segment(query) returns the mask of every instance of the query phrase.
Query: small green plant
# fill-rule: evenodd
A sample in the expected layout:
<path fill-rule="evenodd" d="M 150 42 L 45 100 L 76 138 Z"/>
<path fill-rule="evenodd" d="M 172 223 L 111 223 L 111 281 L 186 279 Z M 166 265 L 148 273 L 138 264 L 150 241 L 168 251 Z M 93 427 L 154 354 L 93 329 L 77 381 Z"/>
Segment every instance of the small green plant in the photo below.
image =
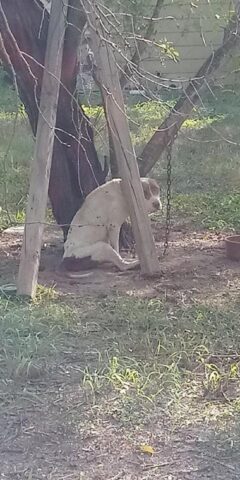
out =
<path fill-rule="evenodd" d="M 40 303 L 44 301 L 56 300 L 59 296 L 58 292 L 55 290 L 55 286 L 47 287 L 43 285 L 39 285 L 38 283 L 37 288 L 37 290 L 36 295 L 34 299 L 34 303 Z"/>
<path fill-rule="evenodd" d="M 127 366 L 119 364 L 119 359 L 116 357 L 114 357 L 109 360 L 109 364 L 106 376 L 114 387 L 122 391 L 126 390 L 130 387 L 135 387 L 133 388 L 139 389 L 141 381 L 140 380 L 140 375 L 138 371 L 134 368 Z"/>
<path fill-rule="evenodd" d="M 205 364 L 205 379 L 203 383 L 206 390 L 212 392 L 216 392 L 220 390 L 222 381 L 222 376 L 219 370 L 216 365 L 212 364 Z"/>

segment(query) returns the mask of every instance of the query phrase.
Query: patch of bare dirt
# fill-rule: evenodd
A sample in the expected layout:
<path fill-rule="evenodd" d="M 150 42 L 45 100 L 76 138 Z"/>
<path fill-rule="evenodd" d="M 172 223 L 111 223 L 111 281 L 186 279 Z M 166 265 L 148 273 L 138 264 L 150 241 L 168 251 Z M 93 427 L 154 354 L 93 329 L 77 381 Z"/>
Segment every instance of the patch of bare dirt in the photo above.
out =
<path fill-rule="evenodd" d="M 113 292 L 118 292 L 122 294 L 139 296 L 143 298 L 152 298 L 164 295 L 175 301 L 193 298 L 215 298 L 219 301 L 223 296 L 230 295 L 232 290 L 238 289 L 239 263 L 230 260 L 225 256 L 224 240 L 222 236 L 204 231 L 193 232 L 183 226 L 172 231 L 168 255 L 162 259 L 164 229 L 155 225 L 155 239 L 162 269 L 160 278 L 150 279 L 143 279 L 139 272 L 132 272 L 120 273 L 109 267 L 92 271 L 90 276 L 79 279 L 69 279 L 57 272 L 57 267 L 61 260 L 63 245 L 61 233 L 54 228 L 46 230 L 42 252 L 39 277 L 39 283 L 48 286 L 54 285 L 59 292 L 66 294 L 75 294 L 80 296 L 91 295 L 107 295 Z M 19 263 L 22 238 L 19 234 L 2 233 L 0 239 L 0 274 L 1 284 L 15 282 Z"/>
<path fill-rule="evenodd" d="M 97 404 L 89 403 L 75 379 L 66 381 L 66 375 L 61 377 L 54 374 L 45 381 L 38 383 L 28 383 L 24 390 L 12 393 L 12 409 L 1 409 L 0 450 L 0 478 L 10 480 L 46 480 L 148 480 L 152 479 L 171 480 L 226 480 L 238 480 L 240 475 L 239 448 L 239 431 L 232 429 L 231 433 L 226 431 L 218 434 L 210 425 L 206 432 L 201 426 L 191 427 L 172 428 L 171 423 L 163 413 L 154 416 L 154 421 L 144 425 L 130 425 L 126 427 L 109 413 L 114 400 L 110 395 L 106 400 L 106 413 L 98 410 Z M 140 446 L 144 444 L 151 445 L 154 450 L 153 455 L 141 453 Z"/>
<path fill-rule="evenodd" d="M 48 379 L 48 385 L 38 387 L 28 384 L 25 394 L 16 399 L 15 408 L 1 415 L 0 446 L 0 478 L 11 480 L 45 480 L 148 480 L 152 479 L 171 480 L 238 480 L 240 475 L 239 451 L 235 446 L 235 441 L 239 448 L 238 437 L 239 432 L 218 434 L 210 427 L 206 432 L 200 427 L 184 427 L 172 429 L 164 414 L 147 425 L 126 428 L 108 415 L 100 415 L 96 413 L 96 406 L 88 404 L 78 385 L 61 382 L 57 384 Z M 154 455 L 141 453 L 140 446 L 147 443 L 154 448 Z M 108 403 L 114 400 L 109 398 Z"/>

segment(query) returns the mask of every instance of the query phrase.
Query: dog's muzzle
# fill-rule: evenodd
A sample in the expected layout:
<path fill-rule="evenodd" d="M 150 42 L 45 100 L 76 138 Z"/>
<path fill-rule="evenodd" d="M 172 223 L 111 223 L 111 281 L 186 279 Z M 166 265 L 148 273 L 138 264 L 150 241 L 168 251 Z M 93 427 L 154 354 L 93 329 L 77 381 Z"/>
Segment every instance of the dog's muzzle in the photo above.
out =
<path fill-rule="evenodd" d="M 162 205 L 160 201 L 159 200 L 155 200 L 152 204 L 153 207 L 155 211 L 160 210 L 162 210 Z"/>

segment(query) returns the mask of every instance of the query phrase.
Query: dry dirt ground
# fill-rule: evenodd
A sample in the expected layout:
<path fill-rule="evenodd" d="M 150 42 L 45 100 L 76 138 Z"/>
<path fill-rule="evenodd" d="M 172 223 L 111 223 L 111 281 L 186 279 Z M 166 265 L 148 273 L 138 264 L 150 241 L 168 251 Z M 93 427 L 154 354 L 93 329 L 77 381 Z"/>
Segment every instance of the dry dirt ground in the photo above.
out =
<path fill-rule="evenodd" d="M 106 295 L 113 292 L 130 295 L 153 298 L 163 293 L 174 301 L 174 297 L 184 296 L 211 297 L 215 297 L 219 301 L 223 295 L 230 295 L 232 288 L 238 288 L 239 270 L 239 264 L 229 260 L 225 257 L 224 236 L 204 231 L 190 231 L 188 225 L 177 225 L 171 233 L 171 239 L 168 254 L 165 258 L 161 258 L 163 249 L 164 228 L 159 227 L 157 223 L 152 223 L 157 247 L 162 267 L 160 277 L 153 280 L 142 279 L 138 272 L 117 273 L 114 269 L 108 267 L 103 270 L 95 270 L 89 277 L 75 280 L 67 279 L 56 272 L 57 267 L 60 262 L 63 249 L 62 235 L 53 227 L 46 230 L 40 268 L 39 283 L 46 286 L 55 286 L 58 291 L 82 296 L 88 295 Z M 14 283 L 16 279 L 22 241 L 22 234 L 17 233 L 2 233 L 0 239 L 0 260 L 1 264 L 0 273 L 1 284 L 8 283 Z"/>
<path fill-rule="evenodd" d="M 14 391 L 10 407 L 4 402 L 0 422 L 0 478 L 10 480 L 148 480 L 152 479 L 171 480 L 240 480 L 240 452 L 239 431 L 233 426 L 227 430 L 217 432 L 211 424 L 207 428 L 200 423 L 193 426 L 184 425 L 180 428 L 172 424 L 159 405 L 149 422 L 125 427 L 113 414 L 114 396 L 106 394 L 102 400 L 103 410 L 98 411 L 98 402 L 89 402 L 79 383 L 78 361 L 82 362 L 82 355 L 69 352 L 66 346 L 66 360 L 58 368 L 48 372 L 48 378 L 31 379 L 25 392 L 21 384 L 6 385 L 6 391 Z M 92 277 L 76 281 L 68 280 L 56 274 L 55 269 L 61 257 L 62 246 L 61 236 L 54 231 L 47 231 L 42 254 L 39 283 L 56 288 L 59 292 L 83 297 L 87 294 L 98 299 L 114 292 L 148 299 L 165 296 L 170 303 L 187 302 L 189 298 L 206 299 L 220 303 L 224 297 L 229 296 L 239 288 L 239 264 L 226 260 L 223 242 L 221 236 L 201 231 L 191 232 L 186 225 L 179 225 L 172 232 L 168 257 L 162 260 L 162 276 L 152 281 L 142 279 L 138 272 L 118 274 L 110 269 L 103 271 L 95 271 Z M 0 240 L 0 279 L 2 285 L 14 282 L 18 265 L 22 238 L 20 234 L 2 233 Z M 141 442 L 154 446 L 155 452 L 152 456 L 138 450 Z M 155 226 L 155 237 L 161 255 L 163 231 Z M 1 394 L 4 400 L 4 389 Z"/>

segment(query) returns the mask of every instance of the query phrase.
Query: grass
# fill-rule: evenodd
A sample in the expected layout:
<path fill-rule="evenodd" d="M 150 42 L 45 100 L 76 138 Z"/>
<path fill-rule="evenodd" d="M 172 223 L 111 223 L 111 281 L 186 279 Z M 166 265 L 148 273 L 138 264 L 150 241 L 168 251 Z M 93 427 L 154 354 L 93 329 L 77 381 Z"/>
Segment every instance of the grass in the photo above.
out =
<path fill-rule="evenodd" d="M 240 97 L 232 91 L 215 91 L 216 99 L 209 96 L 204 98 L 204 106 L 193 112 L 192 117 L 185 122 L 173 152 L 173 200 L 172 204 L 174 216 L 186 218 L 195 224 L 209 230 L 239 230 L 240 226 L 239 214 L 240 204 L 239 190 L 240 178 L 238 138 L 238 124 L 240 107 Z M 23 222 L 27 196 L 29 167 L 33 149 L 33 141 L 25 114 L 16 102 L 15 94 L 3 81 L 1 73 L 0 80 L 1 103 L 0 108 L 0 205 L 3 209 L 0 213 L 0 229 L 12 222 Z M 172 99 L 161 103 L 153 101 L 129 106 L 127 110 L 133 139 L 136 149 L 140 150 L 160 123 L 173 103 Z M 143 390 L 144 379 L 149 375 L 152 379 L 150 370 L 143 375 L 135 365 L 125 365 L 115 350 L 108 361 L 108 365 L 104 367 L 111 382 L 119 383 L 119 389 L 125 377 L 136 383 L 138 389 Z M 143 318 L 154 318 L 155 324 L 150 328 L 149 335 L 155 331 L 159 311 L 163 315 L 164 307 L 160 305 L 158 307 L 137 303 L 132 308 L 138 319 L 137 326 L 135 320 L 127 321 L 128 328 L 140 329 L 139 316 Z M 101 152 L 104 123 L 102 109 L 98 107 L 86 107 L 86 112 L 95 122 L 97 134 L 96 142 Z M 122 301 L 119 308 L 110 302 L 103 314 L 112 316 L 112 307 L 116 315 L 129 317 L 131 310 L 128 302 L 126 310 Z M 166 170 L 164 162 L 156 166 L 153 173 L 162 183 L 164 194 L 166 181 Z M 159 348 L 162 356 L 165 349 L 167 359 L 180 353 L 180 344 L 174 344 L 172 353 L 169 344 Z M 178 382 L 180 377 L 177 362 L 167 366 L 163 376 L 168 372 Z M 32 321 L 27 315 L 29 307 L 22 306 L 21 314 L 30 326 Z M 93 373 L 88 371 L 85 378 L 85 384 L 90 384 Z M 29 309 L 33 318 L 39 307 L 35 306 Z M 47 325 L 40 320 L 39 330 L 45 329 Z M 165 324 L 162 332 L 164 340 L 168 328 Z M 17 315 L 17 306 L 13 321 L 21 322 Z M 47 337 L 49 342 L 52 337 L 49 330 Z M 174 339 L 181 342 L 179 335 Z M 19 112 L 17 118 L 15 113 L 18 108 Z M 123 321 L 125 329 L 127 320 Z M 62 316 L 66 314 L 60 309 Z M 191 347 L 187 343 L 186 350 Z M 59 318 L 56 308 L 56 317 Z M 183 315 L 179 310 L 178 315 Z M 151 349 L 153 344 L 151 337 Z"/>
<path fill-rule="evenodd" d="M 0 206 L 2 209 L 2 215 L 0 212 L 0 229 L 11 223 L 24 221 L 24 212 L 26 204 L 27 195 L 29 184 L 28 174 L 30 171 L 31 160 L 33 151 L 33 141 L 26 118 L 20 116 L 16 121 L 12 117 L 0 118 Z"/>
<path fill-rule="evenodd" d="M 175 216 L 178 217 L 187 218 L 191 222 L 200 227 L 211 230 L 220 232 L 225 230 L 240 231 L 240 219 L 239 215 L 240 207 L 240 197 L 239 193 L 231 194 L 215 192 L 210 193 L 198 193 L 190 195 L 184 194 L 176 195 L 173 201 L 173 211 Z"/>
<path fill-rule="evenodd" d="M 101 462 L 105 469 L 110 462 L 118 463 L 119 445 L 126 469 L 129 460 L 136 451 L 136 461 L 145 469 L 158 464 L 158 450 L 163 447 L 161 438 L 166 438 L 168 449 L 174 443 L 170 455 L 178 452 L 179 438 L 182 434 L 181 453 L 190 447 L 187 438 L 202 438 L 202 427 L 208 435 L 196 445 L 211 464 L 210 452 L 222 462 L 238 464 L 239 454 L 240 397 L 239 392 L 240 341 L 239 332 L 240 314 L 238 298 L 223 307 L 205 305 L 195 302 L 188 305 L 173 305 L 160 299 L 151 301 L 114 295 L 104 299 L 64 297 L 57 298 L 54 290 L 40 289 L 36 303 L 31 304 L 11 299 L 0 299 L 0 407 L 2 430 L 5 434 L 6 453 L 2 466 L 4 472 L 5 458 L 9 465 L 7 446 L 11 446 L 11 463 L 16 467 L 24 465 L 27 473 L 26 478 L 33 478 L 38 466 L 49 474 L 59 466 L 62 476 L 52 478 L 63 478 L 67 466 L 74 480 L 79 478 L 68 458 L 63 458 L 62 451 L 71 445 L 71 458 L 76 450 L 81 452 L 80 468 L 88 474 L 90 469 L 87 452 L 93 452 L 95 460 L 91 462 L 91 469 L 96 465 L 98 479 L 99 472 L 95 457 L 99 447 L 102 453 Z M 34 462 L 31 468 L 25 458 L 21 464 L 22 452 L 29 452 L 29 448 Z M 153 449 L 152 458 L 139 456 L 142 446 Z M 164 457 L 159 463 L 162 468 L 172 462 L 164 449 Z M 21 418 L 21 430 L 16 432 L 16 420 Z M 38 448 L 42 455 L 38 462 Z"/>
<path fill-rule="evenodd" d="M 99 440 L 103 443 L 111 428 L 115 428 L 112 443 L 118 440 L 119 432 L 125 431 L 127 442 L 136 445 L 140 437 L 144 442 L 152 428 L 159 428 L 158 435 L 170 438 L 172 432 L 182 433 L 185 441 L 188 435 L 184 433 L 188 427 L 209 429 L 209 425 L 218 425 L 208 448 L 215 444 L 221 453 L 221 458 L 239 454 L 240 396 L 239 386 L 240 350 L 240 310 L 237 279 L 229 292 L 227 287 L 213 299 L 192 294 L 187 297 L 174 295 L 174 301 L 162 292 L 154 299 L 141 299 L 136 296 L 109 294 L 106 298 L 98 296 L 84 298 L 58 294 L 54 288 L 38 287 L 36 301 L 29 303 L 4 296 L 0 296 L 0 418 L 3 423 L 15 413 L 24 420 L 25 416 L 37 415 L 41 420 L 38 430 L 43 432 L 42 419 L 50 425 L 50 433 L 40 448 L 52 450 L 48 441 L 54 431 L 53 445 L 56 440 L 58 431 L 66 430 L 66 438 L 72 439 L 72 433 L 97 436 L 101 426 L 104 433 Z M 238 136 L 240 96 L 229 92 L 216 91 L 217 99 L 205 97 L 205 107 L 197 110 L 185 124 L 173 149 L 173 198 L 172 202 L 173 220 L 185 219 L 194 228 L 219 231 L 238 231 L 240 227 L 240 201 L 239 190 L 240 178 Z M 0 78 L 0 212 L 0 229 L 12 223 L 23 222 L 28 188 L 28 174 L 33 148 L 33 141 L 26 117 L 21 109 L 14 126 L 16 102 L 13 94 Z M 128 106 L 128 112 L 133 140 L 139 152 L 174 101 L 168 100 L 161 104 L 154 102 Z M 104 125 L 101 108 L 88 107 L 87 112 L 94 120 L 98 134 L 96 140 L 99 152 L 104 153 Z M 166 188 L 166 167 L 164 159 L 154 169 L 153 174 L 161 183 L 164 197 Z M 47 478 L 51 463 L 55 469 L 55 456 L 48 463 Z M 31 469 L 25 478 L 35 478 Z M 37 421 L 34 416 L 31 424 L 36 425 Z M 10 427 L 3 424 L 2 432 Z M 74 438 L 71 450 L 77 444 Z"/>
<path fill-rule="evenodd" d="M 89 400 L 94 403 L 97 395 L 106 393 L 115 398 L 115 402 L 109 404 L 109 410 L 118 404 L 117 412 L 120 421 L 129 421 L 135 421 L 128 410 L 137 404 L 143 416 L 159 403 L 172 415 L 183 419 L 186 415 L 184 404 L 187 396 L 189 408 L 195 413 L 199 402 L 202 402 L 203 411 L 197 414 L 198 419 L 207 412 L 208 406 L 205 400 L 209 395 L 219 401 L 219 416 L 224 416 L 240 412 L 240 402 L 237 394 L 238 390 L 240 358 L 238 353 L 240 342 L 239 325 L 240 321 L 239 302 L 236 297 L 235 302 L 222 308 L 194 303 L 185 307 L 179 305 L 174 307 L 160 300 L 145 301 L 128 297 L 114 296 L 105 300 L 93 300 L 89 298 L 75 302 L 74 298 L 67 302 L 52 297 L 52 292 L 47 292 L 32 305 L 14 300 L 1 299 L 0 304 L 0 368 L 2 385 L 6 385 L 13 380 L 25 385 L 36 378 L 43 379 L 51 374 L 57 375 L 61 364 L 67 371 L 69 360 L 74 358 L 78 365 L 78 378 Z M 232 394 L 231 402 L 226 409 L 225 398 Z M 138 421 L 143 421 L 137 409 Z M 79 346 L 79 338 L 81 338 L 81 350 Z"/>

